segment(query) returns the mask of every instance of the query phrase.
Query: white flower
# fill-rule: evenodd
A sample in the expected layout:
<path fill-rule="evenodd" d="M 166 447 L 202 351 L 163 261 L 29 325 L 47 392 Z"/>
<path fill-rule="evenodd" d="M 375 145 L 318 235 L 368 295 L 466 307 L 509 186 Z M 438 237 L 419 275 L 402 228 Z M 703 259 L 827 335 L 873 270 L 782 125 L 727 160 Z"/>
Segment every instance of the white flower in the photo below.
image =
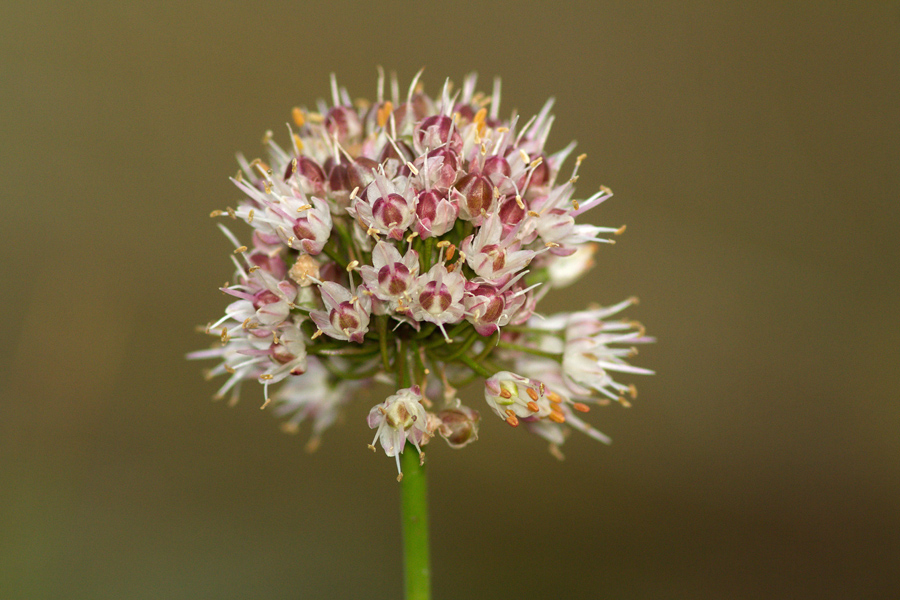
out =
<path fill-rule="evenodd" d="M 421 454 L 420 446 L 428 441 L 428 418 L 424 407 L 421 402 L 423 398 L 418 385 L 410 388 L 402 389 L 371 409 L 367 421 L 370 428 L 377 429 L 375 437 L 370 448 L 374 450 L 374 443 L 378 441 L 388 457 L 395 457 L 398 471 L 398 481 L 402 478 L 399 457 L 408 441 Z"/>
<path fill-rule="evenodd" d="M 342 407 L 350 402 L 362 384 L 356 381 L 334 381 L 320 361 L 311 357 L 308 362 L 308 368 L 302 377 L 291 378 L 273 397 L 275 415 L 281 416 L 291 415 L 289 420 L 282 425 L 282 429 L 293 434 L 298 431 L 300 423 L 308 419 L 313 420 L 312 435 L 306 447 L 308 451 L 313 451 L 318 447 L 322 433 L 335 422 Z"/>
<path fill-rule="evenodd" d="M 316 324 L 321 332 L 335 339 L 362 343 L 369 326 L 371 310 L 371 298 L 358 287 L 356 295 L 337 283 L 326 281 L 321 284 L 320 289 L 325 310 L 320 310 L 311 311 L 310 317 Z"/>

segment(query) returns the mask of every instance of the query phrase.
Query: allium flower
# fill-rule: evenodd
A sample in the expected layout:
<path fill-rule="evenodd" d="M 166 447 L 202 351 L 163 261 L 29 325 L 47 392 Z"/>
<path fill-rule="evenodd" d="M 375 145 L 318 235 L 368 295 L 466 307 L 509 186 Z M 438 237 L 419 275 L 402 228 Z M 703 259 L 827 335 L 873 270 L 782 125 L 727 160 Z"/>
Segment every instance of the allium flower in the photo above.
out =
<path fill-rule="evenodd" d="M 388 457 L 395 457 L 398 471 L 398 480 L 402 478 L 399 457 L 408 442 L 421 454 L 420 446 L 427 442 L 431 434 L 428 431 L 428 416 L 422 402 L 423 398 L 417 385 L 399 391 L 371 409 L 367 421 L 370 428 L 377 429 L 371 450 L 375 450 L 374 442 L 378 440 Z"/>
<path fill-rule="evenodd" d="M 337 419 L 344 406 L 379 383 L 391 385 L 387 398 L 370 410 L 368 422 L 384 452 L 397 460 L 408 443 L 418 451 L 437 435 L 458 449 L 478 439 L 479 412 L 460 404 L 455 389 L 475 376 L 484 377 L 487 407 L 512 426 L 520 425 L 549 441 L 554 455 L 572 428 L 608 444 L 609 439 L 582 418 L 591 408 L 616 402 L 627 407 L 635 387 L 617 379 L 620 374 L 650 374 L 626 362 L 637 344 L 651 341 L 639 324 L 616 317 L 634 301 L 544 318 L 535 313 L 538 301 L 553 289 L 571 285 L 591 268 L 597 248 L 625 229 L 576 222 L 582 214 L 612 197 L 607 187 L 583 200 L 576 200 L 574 184 L 585 155 L 579 156 L 568 174 L 561 171 L 575 144 L 552 153 L 544 148 L 553 119 L 549 101 L 533 119 L 501 116 L 499 80 L 490 95 L 476 91 L 476 76 L 470 75 L 458 91 L 447 81 L 438 97 L 427 96 L 416 78 L 404 96 L 394 79 L 386 96 L 383 74 L 374 103 L 352 100 L 332 79 L 332 103 L 320 102 L 315 110 L 295 107 L 286 146 L 278 146 L 271 131 L 264 136 L 269 156 L 250 161 L 237 157 L 242 170 L 233 180 L 241 197 L 236 206 L 212 214 L 246 222 L 252 230 L 247 247 L 229 229 L 221 228 L 233 245 L 234 277 L 221 290 L 233 298 L 223 317 L 203 329 L 218 339 L 215 347 L 188 356 L 219 361 L 208 374 L 228 376 L 216 395 L 230 394 L 235 402 L 243 383 L 251 379 L 263 384 L 264 408 L 269 402 L 269 385 L 282 385 L 273 396 L 276 414 L 289 418 L 284 428 L 294 431 L 304 420 L 312 420 L 311 448 Z"/>

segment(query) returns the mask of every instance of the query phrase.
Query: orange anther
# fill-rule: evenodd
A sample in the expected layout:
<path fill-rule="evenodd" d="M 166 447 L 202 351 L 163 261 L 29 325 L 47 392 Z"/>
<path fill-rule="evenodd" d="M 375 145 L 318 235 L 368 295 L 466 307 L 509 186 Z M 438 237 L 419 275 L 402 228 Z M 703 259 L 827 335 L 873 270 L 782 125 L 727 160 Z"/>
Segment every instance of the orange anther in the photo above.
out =
<path fill-rule="evenodd" d="M 549 419 L 557 423 L 565 423 L 565 416 L 560 412 L 552 411 L 549 415 Z"/>
<path fill-rule="evenodd" d="M 527 403 L 528 408 L 533 412 L 537 412 L 539 411 L 539 407 L 537 403 L 533 401 Z"/>
<path fill-rule="evenodd" d="M 292 108 L 292 116 L 295 123 L 298 127 L 302 127 L 305 123 L 305 117 L 303 111 L 298 107 Z"/>
<path fill-rule="evenodd" d="M 512 395 L 510 391 L 504 388 L 501 388 L 499 395 L 504 399 L 508 399 L 512 397 Z"/>
<path fill-rule="evenodd" d="M 377 114 L 377 120 L 378 126 L 383 128 L 387 123 L 390 116 L 393 110 L 392 102 L 386 101 L 382 107 L 378 109 Z"/>
<path fill-rule="evenodd" d="M 557 404 L 562 402 L 562 398 L 556 393 L 551 391 L 547 395 L 548 399 L 552 402 L 557 403 Z"/>
<path fill-rule="evenodd" d="M 507 410 L 506 412 L 507 416 L 506 421 L 509 425 L 513 427 L 517 427 L 519 423 L 518 419 L 512 410 Z"/>
<path fill-rule="evenodd" d="M 527 388 L 527 391 L 526 389 L 528 395 L 533 401 L 537 401 L 539 397 L 537 391 L 531 388 Z"/>
<path fill-rule="evenodd" d="M 577 403 L 573 403 L 573 408 L 578 411 L 584 413 L 589 412 L 590 408 L 586 404 L 578 402 Z"/>

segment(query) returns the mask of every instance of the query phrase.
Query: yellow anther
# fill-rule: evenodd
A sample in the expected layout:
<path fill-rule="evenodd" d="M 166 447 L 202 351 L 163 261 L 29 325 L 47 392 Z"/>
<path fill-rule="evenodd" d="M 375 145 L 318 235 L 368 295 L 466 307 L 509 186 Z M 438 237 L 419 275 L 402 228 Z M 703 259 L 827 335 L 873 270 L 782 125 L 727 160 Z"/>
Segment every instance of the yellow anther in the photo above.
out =
<path fill-rule="evenodd" d="M 235 254 L 246 252 L 248 249 L 248 247 L 246 246 L 241 246 L 237 248 L 234 251 Z"/>
<path fill-rule="evenodd" d="M 210 217 L 213 218 L 221 216 L 221 215 L 225 213 L 221 210 L 214 210 L 210 213 Z"/>

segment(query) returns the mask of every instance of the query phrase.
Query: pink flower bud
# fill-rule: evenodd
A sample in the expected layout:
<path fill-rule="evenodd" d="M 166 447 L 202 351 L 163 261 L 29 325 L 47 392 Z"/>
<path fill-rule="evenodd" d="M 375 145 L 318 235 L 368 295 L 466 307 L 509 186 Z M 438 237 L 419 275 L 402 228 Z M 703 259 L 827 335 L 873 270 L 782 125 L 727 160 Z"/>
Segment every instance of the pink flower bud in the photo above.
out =
<path fill-rule="evenodd" d="M 440 424 L 437 431 L 447 442 L 451 448 L 459 449 L 478 439 L 478 431 L 480 420 L 480 416 L 478 412 L 461 404 L 459 407 L 441 411 L 437 414 Z"/>
<path fill-rule="evenodd" d="M 426 190 L 419 193 L 416 205 L 416 220 L 414 228 L 421 238 L 426 239 L 433 236 L 440 236 L 452 229 L 459 215 L 459 208 L 457 204 L 434 190 Z"/>
<path fill-rule="evenodd" d="M 414 138 L 417 150 L 423 151 L 436 149 L 445 145 L 450 150 L 457 153 L 461 151 L 463 144 L 462 138 L 450 118 L 442 115 L 434 115 L 423 120 L 415 127 Z"/>

